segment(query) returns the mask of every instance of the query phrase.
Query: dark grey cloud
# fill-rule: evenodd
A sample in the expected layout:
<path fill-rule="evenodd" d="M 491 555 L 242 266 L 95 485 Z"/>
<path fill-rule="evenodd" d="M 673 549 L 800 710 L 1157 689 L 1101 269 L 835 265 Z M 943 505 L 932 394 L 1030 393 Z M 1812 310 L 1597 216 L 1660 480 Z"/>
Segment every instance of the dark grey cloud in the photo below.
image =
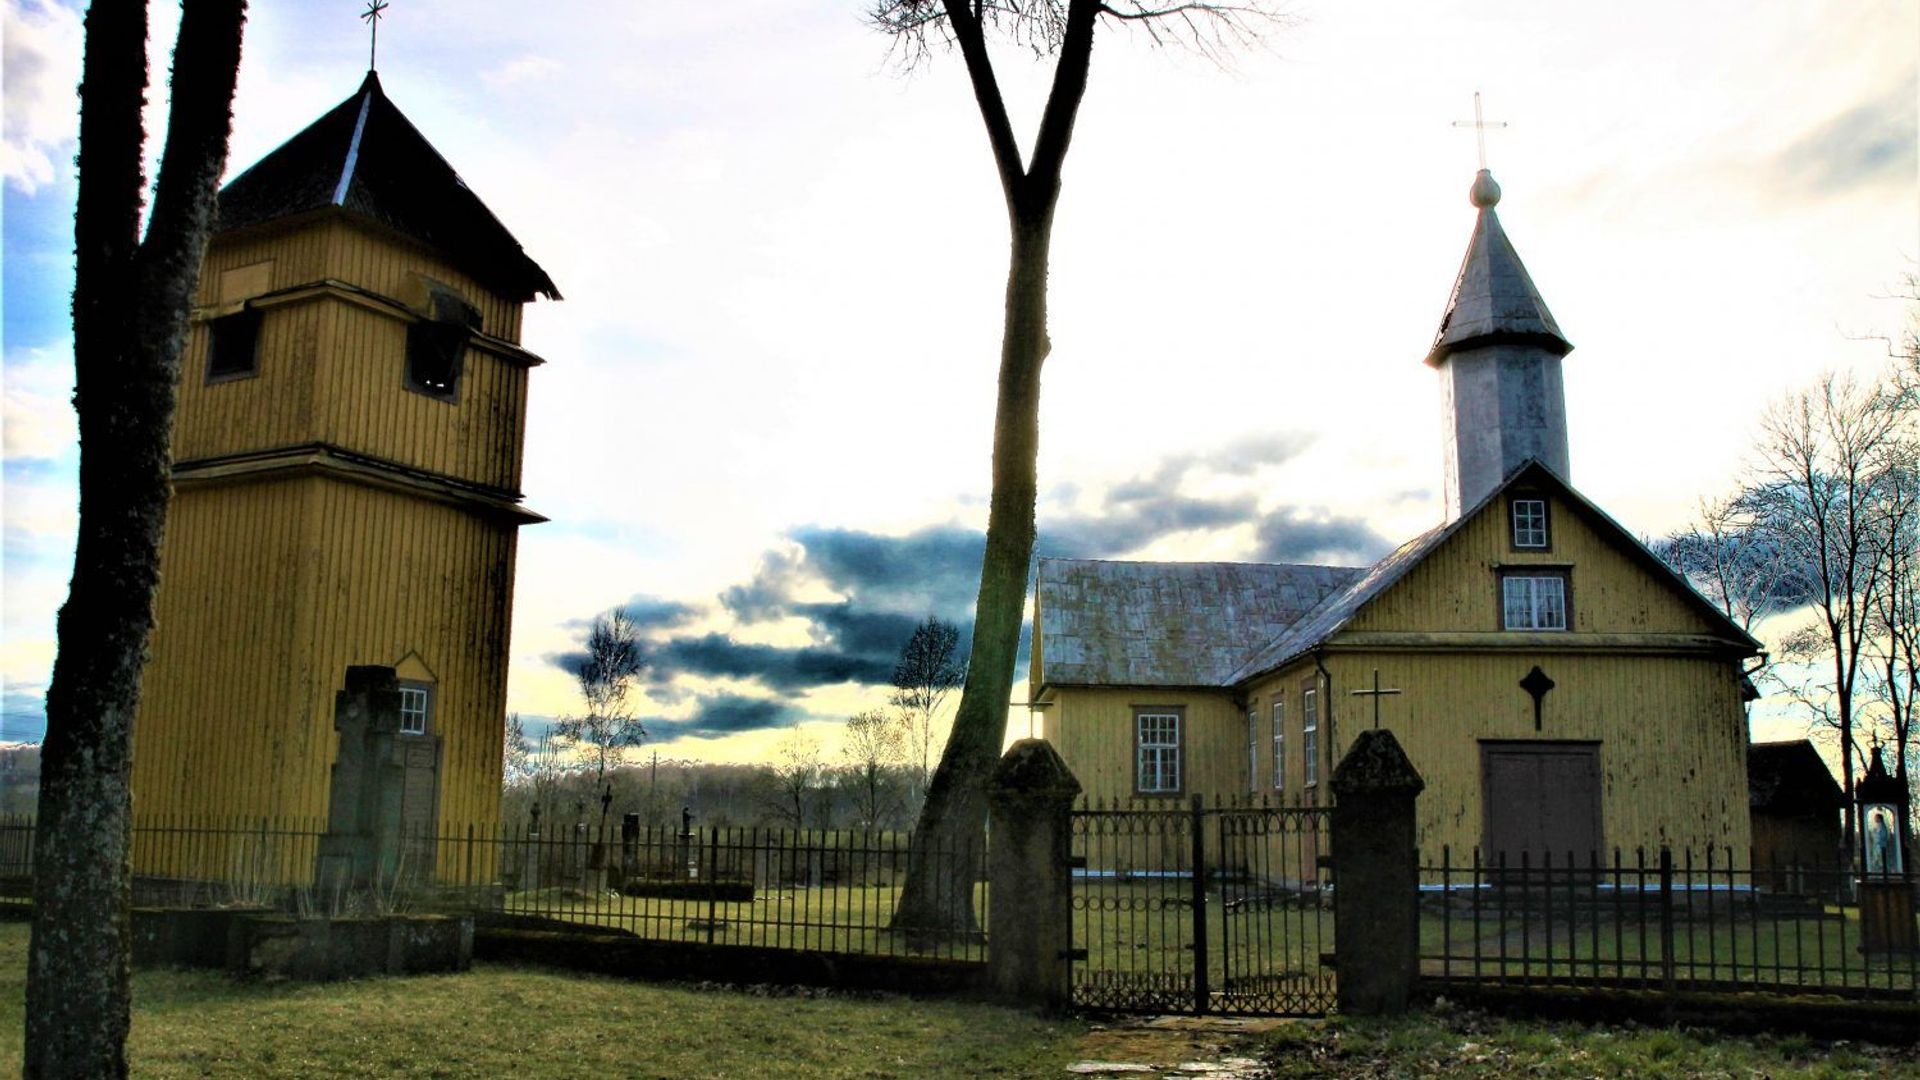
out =
<path fill-rule="evenodd" d="M 685 674 L 755 680 L 781 693 L 798 694 L 816 687 L 846 683 L 883 684 L 890 678 L 894 657 L 905 636 L 884 655 L 852 653 L 832 644 L 790 647 L 738 641 L 727 635 L 711 633 L 693 637 L 672 639 L 648 651 L 647 674 L 650 683 L 665 683 Z"/>
<path fill-rule="evenodd" d="M 1884 182 L 1907 183 L 1915 174 L 1917 146 L 1920 142 L 1920 114 L 1916 113 L 1915 87 L 1909 80 L 1879 98 L 1850 108 L 1827 120 L 1779 154 L 1774 165 L 1793 194 L 1841 195 L 1857 188 Z"/>
<path fill-rule="evenodd" d="M 697 605 L 639 594 L 635 595 L 616 607 L 642 630 L 677 628 L 696 620 L 705 614 L 705 609 Z M 565 624 L 569 629 L 586 630 L 597 616 L 585 616 L 570 620 Z"/>
<path fill-rule="evenodd" d="M 1358 517 L 1309 512 L 1288 506 L 1263 516 L 1257 527 L 1254 560 L 1263 562 L 1365 565 L 1377 561 L 1395 545 Z"/>
<path fill-rule="evenodd" d="M 689 633 L 685 627 L 706 612 L 697 606 L 636 595 L 626 608 L 648 632 L 644 648 L 649 698 L 667 707 L 693 701 L 692 717 L 646 721 L 655 739 L 704 738 L 781 726 L 800 715 L 792 700 L 815 688 L 839 684 L 886 688 L 899 653 L 917 623 L 930 614 L 960 626 L 962 656 L 969 646 L 984 537 L 980 531 L 956 525 L 930 526 L 899 536 L 815 524 L 791 530 L 784 545 L 763 555 L 750 578 L 721 592 L 717 603 L 742 627 L 797 620 L 805 625 L 809 640 L 801 645 L 768 645 L 717 632 Z M 1171 456 L 1143 475 L 1106 489 L 1092 510 L 1047 512 L 1075 500 L 1078 493 L 1055 490 L 1041 510 L 1037 548 L 1039 554 L 1092 558 L 1125 556 L 1172 534 L 1251 527 L 1259 539 L 1251 557 L 1282 561 L 1367 562 L 1391 545 L 1359 520 L 1292 507 L 1263 515 L 1255 495 L 1192 496 L 1180 490 L 1194 472 L 1240 476 L 1293 459 L 1311 443 L 1306 436 L 1283 433 L 1245 437 L 1208 452 Z M 733 679 L 764 691 L 708 693 L 691 689 L 685 679 Z M 1015 680 L 1024 680 L 1031 646 L 1031 626 L 1022 626 Z M 574 670 L 583 655 L 576 651 L 548 657 L 563 669 Z"/>
<path fill-rule="evenodd" d="M 1185 496 L 1170 491 L 1152 491 L 1145 481 L 1134 481 L 1122 495 L 1110 496 L 1099 513 L 1070 516 L 1050 516 L 1040 521 L 1040 549 L 1043 554 L 1089 558 L 1102 558 L 1127 554 L 1165 536 L 1195 530 L 1222 530 L 1259 519 L 1258 501 L 1250 495 L 1211 499 Z"/>
<path fill-rule="evenodd" d="M 643 722 L 651 739 L 664 742 L 682 738 L 713 739 L 732 735 L 785 727 L 805 718 L 806 714 L 785 703 L 775 700 L 730 693 L 722 693 L 702 698 L 689 718 L 649 718 Z"/>

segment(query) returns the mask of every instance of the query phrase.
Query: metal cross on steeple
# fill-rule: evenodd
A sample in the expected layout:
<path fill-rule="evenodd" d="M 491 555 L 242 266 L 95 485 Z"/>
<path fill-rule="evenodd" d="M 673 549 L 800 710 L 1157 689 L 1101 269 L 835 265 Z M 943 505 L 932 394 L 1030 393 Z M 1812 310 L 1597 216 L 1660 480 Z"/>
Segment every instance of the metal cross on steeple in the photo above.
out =
<path fill-rule="evenodd" d="M 1369 696 L 1373 698 L 1373 727 L 1377 730 L 1380 725 L 1380 700 L 1382 696 L 1400 695 L 1403 691 L 1397 688 L 1382 689 L 1380 685 L 1380 675 L 1377 667 L 1373 672 L 1373 689 L 1363 689 L 1350 691 L 1350 696 Z"/>
<path fill-rule="evenodd" d="M 361 20 L 369 24 L 371 34 L 369 60 L 369 71 L 376 70 L 375 60 L 377 52 L 377 27 L 382 14 L 390 5 L 386 0 L 368 0 L 367 10 L 360 15 Z"/>
<path fill-rule="evenodd" d="M 1481 93 L 1477 90 L 1474 94 L 1474 103 L 1475 117 L 1473 121 L 1454 121 L 1452 125 L 1457 128 L 1472 127 L 1476 129 L 1480 170 L 1488 169 L 1485 138 L 1485 133 L 1488 128 L 1501 129 L 1507 127 L 1508 123 L 1501 121 L 1488 122 L 1484 120 L 1482 112 Z"/>

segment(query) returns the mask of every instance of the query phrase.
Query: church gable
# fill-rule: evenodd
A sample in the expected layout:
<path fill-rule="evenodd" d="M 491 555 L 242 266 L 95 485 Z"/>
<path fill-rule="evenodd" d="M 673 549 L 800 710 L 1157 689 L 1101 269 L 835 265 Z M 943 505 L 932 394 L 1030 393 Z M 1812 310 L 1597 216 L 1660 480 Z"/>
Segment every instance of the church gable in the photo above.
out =
<path fill-rule="evenodd" d="M 1409 569 L 1355 611 L 1338 633 L 1477 633 L 1511 631 L 1588 634 L 1649 634 L 1712 638 L 1743 648 L 1754 643 L 1613 521 L 1537 464 L 1524 468 L 1430 546 Z"/>

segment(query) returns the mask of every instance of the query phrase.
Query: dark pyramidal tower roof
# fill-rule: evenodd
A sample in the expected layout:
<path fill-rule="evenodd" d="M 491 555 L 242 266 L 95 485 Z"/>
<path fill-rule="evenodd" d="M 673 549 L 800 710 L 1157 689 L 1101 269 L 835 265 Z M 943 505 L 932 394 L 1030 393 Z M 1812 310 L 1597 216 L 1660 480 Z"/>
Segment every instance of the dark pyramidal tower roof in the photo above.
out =
<path fill-rule="evenodd" d="M 229 183 L 219 194 L 219 228 L 222 233 L 335 206 L 370 219 L 442 251 L 461 269 L 523 303 L 538 295 L 560 300 L 555 284 L 434 148 L 383 93 L 377 75 L 370 71 L 359 90 Z"/>

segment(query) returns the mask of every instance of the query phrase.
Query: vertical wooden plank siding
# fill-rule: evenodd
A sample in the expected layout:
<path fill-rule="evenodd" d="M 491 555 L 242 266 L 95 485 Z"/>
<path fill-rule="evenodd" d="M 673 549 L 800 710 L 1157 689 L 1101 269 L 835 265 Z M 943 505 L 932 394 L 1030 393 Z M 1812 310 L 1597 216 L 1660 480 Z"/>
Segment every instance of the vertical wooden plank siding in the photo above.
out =
<path fill-rule="evenodd" d="M 301 782 L 286 762 L 303 742 L 296 721 L 308 711 L 301 693 L 307 657 L 297 645 L 303 636 L 299 613 L 285 599 L 298 594 L 303 532 L 307 523 L 300 483 L 288 481 L 197 488 L 175 492 L 162 557 L 162 587 L 156 601 L 156 622 L 135 730 L 133 787 L 136 814 L 314 813 L 310 805 L 282 806 L 282 793 Z"/>
<path fill-rule="evenodd" d="M 324 471 L 285 469 L 208 481 L 189 468 L 178 476 L 162 563 L 156 630 L 134 737 L 136 813 L 194 819 L 272 816 L 325 817 L 336 745 L 333 700 L 351 664 L 395 665 L 412 655 L 436 677 L 431 729 L 443 738 L 439 816 L 445 830 L 497 822 L 512 588 L 518 522 L 483 507 L 408 489 Z M 511 342 L 519 339 L 520 307 L 419 245 L 373 226 L 325 214 L 217 240 L 210 248 L 185 362 L 174 439 L 175 459 L 184 462 L 322 443 L 452 480 L 518 492 L 529 369 L 483 349 L 469 348 L 454 403 L 404 388 L 407 317 L 329 295 L 263 305 L 257 375 L 207 385 L 208 318 L 230 313 L 251 297 L 331 280 L 404 303 L 423 275 L 457 288 L 481 311 L 483 331 Z"/>
<path fill-rule="evenodd" d="M 1718 629 L 1662 580 L 1594 531 L 1564 500 L 1549 498 L 1552 548 L 1546 552 L 1516 551 L 1509 545 L 1505 505 L 1491 505 L 1408 573 L 1406 577 L 1356 615 L 1346 629 L 1353 631 L 1435 632 L 1440 631 L 1499 632 L 1501 615 L 1496 567 L 1570 567 L 1569 600 L 1573 633 L 1636 633 L 1709 634 Z"/>

